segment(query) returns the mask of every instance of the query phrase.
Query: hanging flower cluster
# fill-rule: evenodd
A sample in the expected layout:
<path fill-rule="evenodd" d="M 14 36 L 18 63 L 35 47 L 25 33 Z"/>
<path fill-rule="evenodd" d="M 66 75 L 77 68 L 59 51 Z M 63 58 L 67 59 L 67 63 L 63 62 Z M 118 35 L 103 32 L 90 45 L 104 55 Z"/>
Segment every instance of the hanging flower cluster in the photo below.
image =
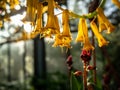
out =
<path fill-rule="evenodd" d="M 102 8 L 100 6 L 92 13 L 87 14 L 89 15 L 81 15 L 81 16 L 74 13 L 66 9 L 61 8 L 54 0 L 47 0 L 48 4 L 48 8 L 46 9 L 44 7 L 42 3 L 43 2 L 39 2 L 36 0 L 27 0 L 27 14 L 25 20 L 30 21 L 33 26 L 35 27 L 32 33 L 37 34 L 39 33 L 40 35 L 40 37 L 46 37 L 53 38 L 53 36 L 55 36 L 54 41 L 53 47 L 57 47 L 58 46 L 62 47 L 71 48 L 72 35 L 71 34 L 69 24 L 70 17 L 77 18 L 79 18 L 78 29 L 78 33 L 75 41 L 83 43 L 83 50 L 89 51 L 90 50 L 94 50 L 94 48 L 91 43 L 89 39 L 88 29 L 87 20 L 87 19 L 92 18 L 94 19 L 90 22 L 90 26 L 92 31 L 96 37 L 97 38 L 99 47 L 101 47 L 108 44 L 109 42 L 102 36 L 101 32 L 105 29 L 108 34 L 114 31 L 115 29 L 115 28 L 109 21 L 105 15 Z M 54 8 L 57 8 L 61 10 L 62 11 L 61 15 L 62 13 L 62 32 L 60 32 L 59 22 L 58 19 L 57 15 L 54 14 Z M 47 11 L 47 22 L 45 26 L 43 28 L 42 21 L 42 14 L 46 11 Z M 98 22 L 96 24 L 95 20 L 96 18 Z M 119 6 L 120 4 L 118 3 L 114 3 Z M 112 0 L 114 2 L 118 0 Z"/>
<path fill-rule="evenodd" d="M 69 25 L 68 21 L 69 23 L 69 14 L 68 10 L 64 10 L 62 13 L 62 17 L 63 23 L 62 22 L 63 26 L 63 30 L 62 33 L 59 33 L 55 35 L 55 41 L 53 45 L 55 48 L 57 46 L 70 48 L 70 46 L 71 48 L 70 43 L 72 39 L 70 31 Z"/>

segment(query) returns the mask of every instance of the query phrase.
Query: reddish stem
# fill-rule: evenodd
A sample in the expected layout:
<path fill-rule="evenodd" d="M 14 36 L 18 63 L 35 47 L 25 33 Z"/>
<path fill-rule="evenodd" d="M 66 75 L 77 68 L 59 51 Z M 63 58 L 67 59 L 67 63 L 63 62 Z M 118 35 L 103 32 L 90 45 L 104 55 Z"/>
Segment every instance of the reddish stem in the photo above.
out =
<path fill-rule="evenodd" d="M 84 68 L 83 78 L 84 90 L 87 90 L 87 69 L 86 71 L 87 67 L 87 63 L 85 62 L 83 62 L 83 70 Z"/>

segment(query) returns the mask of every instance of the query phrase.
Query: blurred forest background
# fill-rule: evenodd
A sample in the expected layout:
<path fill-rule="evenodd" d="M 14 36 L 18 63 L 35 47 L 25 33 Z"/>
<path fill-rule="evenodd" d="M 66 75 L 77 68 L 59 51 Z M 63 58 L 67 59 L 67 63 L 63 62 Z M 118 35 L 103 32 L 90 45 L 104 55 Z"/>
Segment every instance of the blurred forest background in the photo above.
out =
<path fill-rule="evenodd" d="M 23 24 L 19 21 L 25 16 L 24 14 L 26 9 L 25 4 L 25 0 L 18 0 L 21 2 L 20 3 L 13 11 L 6 7 L 6 9 L 11 20 L 9 21 L 5 21 L 5 19 L 3 19 L 6 15 L 1 4 L 0 9 L 0 23 L 3 23 L 3 26 L 1 26 L 0 31 L 0 90 L 70 90 L 69 83 L 68 71 L 66 63 L 66 57 L 71 54 L 73 57 L 73 66 L 77 69 L 81 69 L 82 71 L 82 64 L 80 60 L 80 55 L 81 49 L 80 44 L 77 44 L 74 42 L 77 34 L 77 29 L 78 19 L 74 19 L 70 20 L 70 26 L 73 38 L 72 47 L 67 53 L 61 50 L 61 48 L 54 48 L 52 47 L 53 41 L 46 38 L 39 39 L 39 35 L 37 36 L 33 39 L 29 39 L 27 40 L 21 39 L 17 41 L 21 35 L 22 36 L 24 29 Z M 101 87 L 104 80 L 106 80 L 106 81 L 111 89 L 109 90 L 115 90 L 120 89 L 120 53 L 119 55 L 120 49 L 120 39 L 119 41 L 120 35 L 120 10 L 113 4 L 112 4 L 111 0 L 106 0 L 106 1 L 104 5 L 104 12 L 105 14 L 111 22 L 112 24 L 116 26 L 116 30 L 112 33 L 108 35 L 104 35 L 104 37 L 110 42 L 107 47 L 102 48 L 98 47 L 96 43 L 95 47 L 97 66 L 97 78 Z M 80 15 L 89 13 L 88 12 L 88 7 L 90 3 L 91 0 L 56 0 L 63 8 L 67 8 L 72 11 Z M 56 14 L 60 11 L 56 9 Z M 46 22 L 46 18 L 44 18 L 44 22 Z M 5 0 L 0 0 L 0 4 L 1 2 Z M 49 40 L 49 45 L 48 43 Z"/>

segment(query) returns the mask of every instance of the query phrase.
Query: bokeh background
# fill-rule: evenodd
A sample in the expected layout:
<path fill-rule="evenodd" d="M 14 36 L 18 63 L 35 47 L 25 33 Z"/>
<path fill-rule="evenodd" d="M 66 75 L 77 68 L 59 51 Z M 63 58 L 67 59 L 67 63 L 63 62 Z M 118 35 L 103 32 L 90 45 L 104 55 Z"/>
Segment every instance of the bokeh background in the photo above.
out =
<path fill-rule="evenodd" d="M 53 41 L 53 40 L 46 38 L 39 39 L 39 35 L 37 36 L 33 39 L 16 41 L 22 34 L 24 27 L 23 23 L 21 21 L 25 16 L 26 7 L 25 4 L 26 0 L 19 0 L 20 4 L 14 9 L 14 12 L 10 11 L 9 7 L 7 6 L 6 5 L 6 9 L 9 15 L 10 15 L 11 21 L 2 21 L 5 14 L 2 12 L 2 8 L 0 5 L 0 20 L 3 24 L 3 25 L 0 29 L 0 90 L 70 90 L 70 85 L 69 80 L 68 69 L 66 64 L 66 60 L 67 56 L 71 54 L 73 58 L 73 66 L 77 69 L 82 70 L 82 64 L 80 58 L 81 48 L 81 44 L 79 43 L 75 43 L 75 39 L 77 34 L 77 28 L 78 20 L 80 19 L 71 19 L 70 22 L 70 26 L 72 34 L 73 39 L 72 44 L 71 42 L 72 48 L 67 52 L 67 54 L 65 50 L 58 47 L 56 48 L 52 47 Z M 100 83 L 99 84 L 100 87 L 103 87 L 103 81 L 106 80 L 108 84 L 111 89 L 109 90 L 118 90 L 118 88 L 120 88 L 120 41 L 120 10 L 110 1 L 112 0 L 106 0 L 105 4 L 104 5 L 104 12 L 107 17 L 113 25 L 115 25 L 116 29 L 115 31 L 108 35 L 108 34 L 103 33 L 103 35 L 109 42 L 108 46 L 102 48 L 98 47 L 98 45 L 96 39 L 95 40 L 95 46 L 97 70 L 97 78 Z M 89 13 L 88 12 L 88 7 L 90 3 L 91 0 L 56 0 L 63 8 L 67 8 L 72 11 L 76 13 L 81 15 Z M 56 9 L 55 8 L 55 13 L 58 14 L 60 13 L 60 10 Z M 46 12 L 44 15 L 44 24 L 46 21 Z M 61 23 L 61 15 L 59 15 L 59 19 Z M 4 0 L 1 0 L 0 3 L 3 1 Z M 82 83 L 81 80 L 80 83 Z"/>

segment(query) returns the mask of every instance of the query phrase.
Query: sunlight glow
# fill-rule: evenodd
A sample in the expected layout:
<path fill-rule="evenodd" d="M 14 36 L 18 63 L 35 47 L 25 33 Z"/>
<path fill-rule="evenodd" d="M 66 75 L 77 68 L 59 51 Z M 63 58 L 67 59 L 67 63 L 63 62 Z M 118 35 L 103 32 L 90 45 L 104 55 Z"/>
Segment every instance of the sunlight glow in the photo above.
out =
<path fill-rule="evenodd" d="M 33 27 L 30 22 L 26 22 L 24 25 L 24 30 L 29 33 L 33 30 Z"/>
<path fill-rule="evenodd" d="M 21 6 L 20 8 L 20 5 L 16 5 L 15 8 L 16 10 L 20 10 Z"/>
<path fill-rule="evenodd" d="M 7 37 L 9 37 L 9 33 L 6 31 L 0 31 L 0 36 Z"/>
<path fill-rule="evenodd" d="M 18 26 L 22 26 L 23 24 L 23 22 L 21 21 L 25 16 L 25 12 L 22 14 L 18 14 L 10 17 L 11 20 L 14 25 Z"/>

